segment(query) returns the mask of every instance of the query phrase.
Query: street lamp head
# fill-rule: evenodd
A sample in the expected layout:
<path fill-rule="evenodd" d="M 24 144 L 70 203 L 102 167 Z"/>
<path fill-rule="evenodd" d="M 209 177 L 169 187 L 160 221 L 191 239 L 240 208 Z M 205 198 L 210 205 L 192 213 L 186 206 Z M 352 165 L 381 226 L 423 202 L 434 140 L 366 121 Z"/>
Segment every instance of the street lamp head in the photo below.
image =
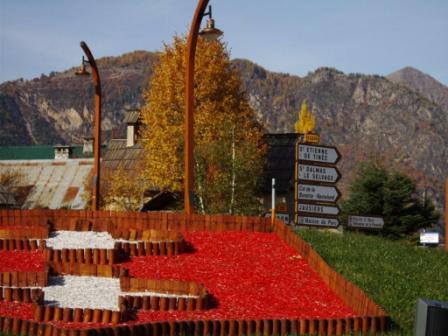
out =
<path fill-rule="evenodd" d="M 75 75 L 82 76 L 89 76 L 90 74 L 86 69 L 86 64 L 90 63 L 84 59 L 84 55 L 82 58 L 82 62 L 78 71 L 75 72 Z"/>
<path fill-rule="evenodd" d="M 200 33 L 199 31 L 199 35 L 208 41 L 212 41 L 216 40 L 221 36 L 223 35 L 223 32 L 215 27 L 215 23 L 214 19 L 208 19 L 207 22 L 207 26 Z"/>
<path fill-rule="evenodd" d="M 212 17 L 212 10 L 211 6 L 209 6 L 209 11 L 203 15 L 205 16 L 209 16 L 206 27 L 202 30 L 199 33 L 199 35 L 208 41 L 212 41 L 216 40 L 221 36 L 223 35 L 223 32 L 215 27 L 215 22 L 213 18 Z"/>

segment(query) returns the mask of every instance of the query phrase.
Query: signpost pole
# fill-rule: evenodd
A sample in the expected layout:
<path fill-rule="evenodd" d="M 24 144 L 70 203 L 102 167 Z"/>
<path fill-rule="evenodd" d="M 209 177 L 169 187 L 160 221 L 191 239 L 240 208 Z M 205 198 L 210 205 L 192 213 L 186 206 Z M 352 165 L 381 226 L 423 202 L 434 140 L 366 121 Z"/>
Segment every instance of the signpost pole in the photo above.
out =
<path fill-rule="evenodd" d="M 294 208 L 295 218 L 294 220 L 296 225 L 300 224 L 299 223 L 298 213 L 299 199 L 298 193 L 299 189 L 298 184 L 299 173 L 298 169 L 299 155 L 300 139 L 298 139 L 296 143 L 296 150 L 295 169 L 295 184 L 294 182 L 295 188 L 295 203 Z"/>
<path fill-rule="evenodd" d="M 271 205 L 271 212 L 272 210 L 271 217 L 271 222 L 273 226 L 275 219 L 275 178 L 272 178 L 272 188 Z"/>
<path fill-rule="evenodd" d="M 445 185 L 445 210 L 444 214 L 445 218 L 445 251 L 447 251 L 448 253 L 448 178 L 446 178 Z"/>

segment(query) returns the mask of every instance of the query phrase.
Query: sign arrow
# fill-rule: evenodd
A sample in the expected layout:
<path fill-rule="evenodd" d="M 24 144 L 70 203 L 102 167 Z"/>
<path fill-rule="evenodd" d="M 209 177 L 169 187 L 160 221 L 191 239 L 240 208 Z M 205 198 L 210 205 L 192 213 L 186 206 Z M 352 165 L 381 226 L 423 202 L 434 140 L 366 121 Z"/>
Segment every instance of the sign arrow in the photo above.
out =
<path fill-rule="evenodd" d="M 301 225 L 312 226 L 327 227 L 336 228 L 340 225 L 338 219 L 332 218 L 323 218 L 304 216 L 298 216 L 298 224 Z"/>
<path fill-rule="evenodd" d="M 321 186 L 306 184 L 298 184 L 298 194 L 297 196 L 299 200 L 303 200 L 323 202 L 335 202 L 339 199 L 341 195 L 339 191 L 336 187 Z"/>
<path fill-rule="evenodd" d="M 331 206 L 314 204 L 300 203 L 299 203 L 297 211 L 299 212 L 312 213 L 327 215 L 335 215 L 335 216 L 339 214 L 340 210 L 337 206 Z"/>
<path fill-rule="evenodd" d="M 300 180 L 329 183 L 335 183 L 340 179 L 340 174 L 336 168 L 310 165 L 300 164 L 299 162 L 298 167 L 298 176 L 299 180 Z"/>
<path fill-rule="evenodd" d="M 325 163 L 334 164 L 338 162 L 340 158 L 340 154 L 335 147 L 320 146 L 300 144 L 299 147 L 299 160 L 308 161 L 320 162 Z"/>

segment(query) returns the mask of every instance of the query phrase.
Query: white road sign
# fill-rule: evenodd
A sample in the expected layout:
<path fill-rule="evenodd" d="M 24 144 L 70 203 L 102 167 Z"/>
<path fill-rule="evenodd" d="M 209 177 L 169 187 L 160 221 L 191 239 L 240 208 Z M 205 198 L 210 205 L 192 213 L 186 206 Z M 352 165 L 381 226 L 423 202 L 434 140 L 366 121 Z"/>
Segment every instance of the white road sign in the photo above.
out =
<path fill-rule="evenodd" d="M 304 200 L 324 202 L 336 202 L 340 196 L 339 190 L 335 187 L 320 186 L 305 184 L 299 184 L 298 187 L 298 196 L 297 194 L 299 200 Z"/>
<path fill-rule="evenodd" d="M 275 214 L 276 218 L 277 218 L 285 222 L 286 223 L 290 223 L 289 214 L 279 213 L 277 213 Z M 267 218 L 271 218 L 272 216 L 271 212 L 267 212 L 265 216 Z"/>
<path fill-rule="evenodd" d="M 384 221 L 383 218 L 379 217 L 354 216 L 353 216 L 348 216 L 348 226 L 350 227 L 359 228 L 378 229 L 382 229 L 384 225 Z"/>
<path fill-rule="evenodd" d="M 340 210 L 337 206 L 329 206 L 323 205 L 311 204 L 299 203 L 298 208 L 298 212 L 303 212 L 320 214 L 331 215 L 338 215 Z"/>
<path fill-rule="evenodd" d="M 439 243 L 439 233 L 437 232 L 423 232 L 421 233 L 420 234 L 420 243 L 423 244 L 431 244 L 438 245 Z"/>
<path fill-rule="evenodd" d="M 315 166 L 302 164 L 298 164 L 298 174 L 299 180 L 312 181 L 318 182 L 333 183 L 337 182 L 340 177 L 340 175 L 337 169 L 332 167 Z"/>
<path fill-rule="evenodd" d="M 330 147 L 318 146 L 301 144 L 299 146 L 299 160 L 303 160 L 320 162 L 333 164 L 337 162 L 340 156 L 335 147 Z"/>
<path fill-rule="evenodd" d="M 322 218 L 303 216 L 298 216 L 298 224 L 301 225 L 315 226 L 326 227 L 336 228 L 339 226 L 339 222 L 337 219 L 331 218 Z"/>

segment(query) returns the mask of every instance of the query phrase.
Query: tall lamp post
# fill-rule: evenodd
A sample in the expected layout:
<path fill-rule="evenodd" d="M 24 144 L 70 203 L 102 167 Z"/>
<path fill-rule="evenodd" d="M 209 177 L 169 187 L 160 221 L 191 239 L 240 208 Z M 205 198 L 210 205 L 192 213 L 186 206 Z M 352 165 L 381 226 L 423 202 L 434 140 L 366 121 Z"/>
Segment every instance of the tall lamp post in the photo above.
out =
<path fill-rule="evenodd" d="M 210 5 L 209 12 L 205 13 L 209 0 L 199 0 L 191 25 L 186 48 L 186 69 L 185 90 L 186 94 L 185 98 L 184 135 L 184 210 L 186 215 L 191 215 L 193 212 L 192 206 L 194 194 L 194 180 L 193 176 L 194 172 L 193 153 L 194 115 L 194 75 L 195 57 L 198 35 L 200 35 L 208 40 L 215 40 L 224 33 L 215 27 Z M 207 27 L 200 32 L 199 31 L 202 20 L 204 16 L 209 16 Z"/>
<path fill-rule="evenodd" d="M 94 129 L 94 176 L 92 196 L 92 210 L 97 211 L 99 208 L 100 176 L 100 155 L 101 147 L 100 149 L 101 139 L 101 84 L 98 69 L 94 58 L 89 48 L 83 40 L 80 45 L 88 60 L 85 60 L 83 56 L 81 65 L 79 71 L 76 72 L 76 75 L 86 76 L 90 75 L 85 66 L 89 63 L 92 70 L 93 79 L 95 90 L 95 106 Z"/>

